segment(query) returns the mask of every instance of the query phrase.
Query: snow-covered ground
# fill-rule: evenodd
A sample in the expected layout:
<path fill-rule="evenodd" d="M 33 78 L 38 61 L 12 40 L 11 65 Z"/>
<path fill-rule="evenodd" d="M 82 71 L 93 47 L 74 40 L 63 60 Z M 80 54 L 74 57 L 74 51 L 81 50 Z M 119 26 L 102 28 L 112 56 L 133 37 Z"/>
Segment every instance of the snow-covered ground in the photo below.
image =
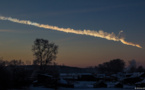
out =
<path fill-rule="evenodd" d="M 93 84 L 96 82 L 93 81 L 78 81 L 74 83 L 74 87 L 77 88 L 93 88 Z"/>
<path fill-rule="evenodd" d="M 68 88 L 60 87 L 56 90 L 134 90 L 135 89 L 130 89 L 116 88 Z M 31 87 L 27 90 L 54 90 L 56 89 L 51 88 L 37 87 Z"/>
<path fill-rule="evenodd" d="M 116 88 L 68 88 L 60 87 L 56 90 L 134 90 L 136 89 L 130 89 Z M 35 87 L 31 86 L 30 88 L 26 89 L 12 89 L 15 90 L 54 90 L 56 89 L 51 88 L 37 87 Z"/>
<path fill-rule="evenodd" d="M 55 90 L 51 88 L 38 87 L 31 87 L 27 90 Z"/>
<path fill-rule="evenodd" d="M 57 90 L 135 90 L 133 89 L 128 89 L 116 88 L 61 88 Z"/>

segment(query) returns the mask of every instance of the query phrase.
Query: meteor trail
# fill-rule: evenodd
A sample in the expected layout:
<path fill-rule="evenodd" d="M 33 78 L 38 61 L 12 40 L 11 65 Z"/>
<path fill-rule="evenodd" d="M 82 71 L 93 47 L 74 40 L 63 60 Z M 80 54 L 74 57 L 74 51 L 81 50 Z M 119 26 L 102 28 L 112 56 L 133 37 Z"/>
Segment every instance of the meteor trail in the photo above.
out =
<path fill-rule="evenodd" d="M 116 35 L 112 32 L 113 33 L 108 33 L 101 30 L 97 31 L 87 30 L 77 30 L 69 28 L 62 28 L 55 26 L 47 25 L 34 22 L 32 22 L 28 20 L 20 20 L 15 18 L 0 16 L 0 20 L 7 20 L 12 22 L 19 23 L 23 24 L 30 25 L 42 28 L 54 30 L 61 31 L 67 33 L 71 33 L 84 35 L 88 35 L 90 36 L 103 38 L 108 40 L 119 41 L 124 44 L 127 45 L 136 46 L 134 47 L 143 48 L 138 44 L 137 44 L 130 42 L 125 41 L 124 37 L 120 37 L 120 33 L 124 31 L 120 31 L 118 36 Z"/>

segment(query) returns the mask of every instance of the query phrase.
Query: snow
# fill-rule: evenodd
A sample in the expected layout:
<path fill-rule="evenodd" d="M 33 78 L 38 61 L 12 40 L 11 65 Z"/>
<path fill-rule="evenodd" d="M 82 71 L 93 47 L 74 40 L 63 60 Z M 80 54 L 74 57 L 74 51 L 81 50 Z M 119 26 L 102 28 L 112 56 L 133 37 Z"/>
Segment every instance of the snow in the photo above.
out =
<path fill-rule="evenodd" d="M 69 88 L 59 87 L 57 90 L 134 90 L 134 88 L 130 89 L 132 88 L 86 88 L 88 87 L 84 88 Z M 23 90 L 55 90 L 54 88 L 50 88 L 40 87 L 34 87 L 32 86 L 28 89 L 20 89 Z M 15 90 L 21 90 L 19 89 L 12 89 Z"/>
<path fill-rule="evenodd" d="M 30 87 L 29 90 L 55 90 L 53 88 L 49 88 L 39 87 Z"/>
<path fill-rule="evenodd" d="M 133 89 L 129 89 L 115 88 L 63 88 L 61 87 L 57 90 L 135 90 Z M 48 88 L 38 87 L 34 87 L 28 90 L 54 90 L 56 89 Z"/>
<path fill-rule="evenodd" d="M 59 82 L 62 84 L 67 84 L 67 81 L 61 78 L 60 78 Z"/>
<path fill-rule="evenodd" d="M 127 85 L 123 85 L 123 88 L 126 89 L 135 89 L 135 86 Z"/>
<path fill-rule="evenodd" d="M 107 82 L 107 87 L 109 88 L 113 88 L 115 86 L 116 82 Z"/>
<path fill-rule="evenodd" d="M 141 76 L 143 73 L 142 73 L 136 72 L 138 73 L 134 73 L 129 77 L 132 78 L 133 78 Z"/>
<path fill-rule="evenodd" d="M 93 88 L 93 84 L 96 82 L 93 81 L 78 81 L 74 83 L 74 87 L 77 88 Z"/>

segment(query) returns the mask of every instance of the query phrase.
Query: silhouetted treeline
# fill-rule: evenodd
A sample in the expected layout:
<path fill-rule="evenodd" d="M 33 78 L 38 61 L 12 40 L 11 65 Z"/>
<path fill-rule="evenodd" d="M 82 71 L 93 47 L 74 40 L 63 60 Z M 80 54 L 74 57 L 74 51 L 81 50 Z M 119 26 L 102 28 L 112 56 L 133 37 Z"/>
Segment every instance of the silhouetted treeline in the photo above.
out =
<path fill-rule="evenodd" d="M 32 71 L 28 69 L 27 70 L 25 65 L 25 67 L 23 66 L 24 67 L 20 66 L 24 64 L 23 63 L 21 60 L 16 60 L 6 61 L 0 60 L 0 90 L 4 90 L 16 88 L 20 88 L 27 87 L 31 84 L 31 80 L 29 79 L 30 75 L 31 77 Z"/>
<path fill-rule="evenodd" d="M 103 64 L 99 64 L 96 68 L 99 73 L 110 74 L 116 73 L 119 72 L 125 72 L 123 71 L 131 73 L 136 72 L 145 72 L 145 68 L 144 70 L 143 66 L 140 66 L 136 67 L 136 61 L 134 60 L 129 61 L 129 66 L 127 67 L 125 67 L 125 63 L 124 60 L 118 59 L 114 59 L 112 60 L 108 61 L 110 62 L 104 62 Z"/>
<path fill-rule="evenodd" d="M 102 64 L 100 64 L 98 65 L 98 69 L 100 73 L 105 73 L 110 74 L 114 73 L 121 72 L 124 70 L 125 66 L 125 62 L 123 60 L 119 59 L 116 59 L 112 60 L 108 61 L 110 62 L 106 62 Z"/>
<path fill-rule="evenodd" d="M 16 59 L 8 61 L 4 60 L 0 60 L 0 64 L 6 66 L 13 66 L 24 65 L 24 62 L 20 60 L 14 60 Z"/>

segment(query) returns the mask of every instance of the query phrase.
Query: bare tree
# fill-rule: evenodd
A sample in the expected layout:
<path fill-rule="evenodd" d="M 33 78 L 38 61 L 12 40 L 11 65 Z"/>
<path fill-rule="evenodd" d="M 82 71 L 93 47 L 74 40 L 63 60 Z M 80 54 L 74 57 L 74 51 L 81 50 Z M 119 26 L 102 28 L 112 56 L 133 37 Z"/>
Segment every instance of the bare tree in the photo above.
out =
<path fill-rule="evenodd" d="M 32 50 L 36 59 L 34 60 L 34 64 L 40 65 L 42 68 L 43 65 L 47 65 L 51 63 L 52 61 L 56 59 L 56 55 L 58 52 L 58 46 L 53 43 L 51 43 L 47 40 L 41 39 L 37 39 L 34 41 L 34 45 L 32 46 Z"/>

